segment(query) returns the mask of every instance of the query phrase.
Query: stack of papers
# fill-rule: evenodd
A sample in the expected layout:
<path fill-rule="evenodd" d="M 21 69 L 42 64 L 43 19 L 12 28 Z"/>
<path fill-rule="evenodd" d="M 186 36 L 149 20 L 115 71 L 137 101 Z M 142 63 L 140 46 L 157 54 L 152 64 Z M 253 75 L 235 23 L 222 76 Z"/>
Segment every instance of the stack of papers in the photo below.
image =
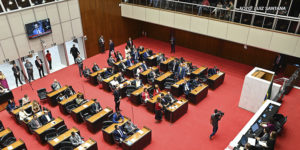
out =
<path fill-rule="evenodd" d="M 79 150 L 83 150 L 86 149 L 81 146 L 79 146 L 78 148 Z"/>
<path fill-rule="evenodd" d="M 141 130 L 139 130 L 138 133 L 142 134 L 145 133 Z"/>
<path fill-rule="evenodd" d="M 110 110 L 106 108 L 104 110 L 105 112 L 109 112 Z"/>
<path fill-rule="evenodd" d="M 11 146 L 10 146 L 6 149 L 11 150 L 14 148 Z"/>
<path fill-rule="evenodd" d="M 56 138 L 55 137 L 54 142 L 58 143 L 60 141 L 58 140 L 60 139 Z"/>
<path fill-rule="evenodd" d="M 88 147 L 92 144 L 88 143 L 85 143 L 84 146 L 86 147 Z"/>
<path fill-rule="evenodd" d="M 177 101 L 178 104 L 182 104 L 182 102 L 181 101 Z"/>
<path fill-rule="evenodd" d="M 248 137 L 248 143 L 253 146 L 255 146 L 256 142 L 256 139 Z"/>
<path fill-rule="evenodd" d="M 89 107 L 87 105 L 83 105 L 84 109 L 85 108 Z"/>

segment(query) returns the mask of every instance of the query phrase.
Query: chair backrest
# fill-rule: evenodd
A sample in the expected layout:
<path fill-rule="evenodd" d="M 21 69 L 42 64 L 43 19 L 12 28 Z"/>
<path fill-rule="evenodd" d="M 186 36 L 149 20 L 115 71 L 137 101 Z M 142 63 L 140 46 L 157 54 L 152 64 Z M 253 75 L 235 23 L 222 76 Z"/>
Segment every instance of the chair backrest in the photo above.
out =
<path fill-rule="evenodd" d="M 58 149 L 60 150 L 73 150 L 73 146 L 65 146 L 60 148 Z"/>
<path fill-rule="evenodd" d="M 56 129 L 58 130 L 56 130 L 59 135 L 60 135 L 67 131 L 68 130 L 66 126 L 67 125 L 63 125 L 58 128 Z"/>
<path fill-rule="evenodd" d="M 3 142 L 3 146 L 7 146 L 15 142 L 16 142 L 16 138 L 14 137 L 10 137 L 8 138 Z"/>
<path fill-rule="evenodd" d="M 73 147 L 72 143 L 69 141 L 62 141 L 60 144 L 60 148 L 61 146 L 60 150 L 62 148 L 70 148 L 68 147 L 72 148 L 72 150 L 73 150 Z"/>
<path fill-rule="evenodd" d="M 110 113 L 112 114 L 108 115 L 108 120 L 112 120 L 112 118 L 115 113 Z"/>
<path fill-rule="evenodd" d="M 45 88 L 43 88 L 38 90 L 37 89 L 37 93 L 40 99 L 45 99 L 46 97 L 46 95 L 47 93 Z"/>
<path fill-rule="evenodd" d="M 22 106 L 23 106 L 22 103 L 22 99 L 17 100 L 19 101 L 19 105 Z"/>

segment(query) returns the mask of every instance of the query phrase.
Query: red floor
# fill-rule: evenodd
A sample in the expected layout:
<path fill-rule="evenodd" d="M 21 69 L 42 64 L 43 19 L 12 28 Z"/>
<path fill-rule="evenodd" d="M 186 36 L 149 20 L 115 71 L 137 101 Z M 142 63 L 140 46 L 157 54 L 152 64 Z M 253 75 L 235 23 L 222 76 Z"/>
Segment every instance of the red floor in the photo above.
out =
<path fill-rule="evenodd" d="M 170 48 L 168 43 L 146 38 L 141 38 L 134 41 L 135 45 L 142 45 L 147 48 L 151 48 L 155 52 L 162 52 L 169 56 L 183 57 L 187 60 L 192 61 L 194 65 L 200 66 L 202 65 L 210 67 L 215 65 L 226 73 L 225 81 L 220 87 L 213 91 L 209 90 L 208 96 L 201 102 L 196 105 L 189 104 L 188 112 L 180 119 L 172 124 L 164 120 L 160 123 L 155 123 L 154 114 L 149 113 L 144 106 L 133 106 L 127 98 L 123 99 L 121 103 L 122 114 L 132 119 L 140 128 L 146 126 L 152 129 L 152 143 L 145 149 L 165 149 L 180 150 L 182 149 L 197 150 L 201 149 L 218 150 L 224 149 L 252 116 L 254 114 L 238 107 L 238 104 L 244 77 L 253 67 L 241 64 L 235 62 L 199 52 L 181 47 L 176 47 L 176 54 L 169 54 Z M 85 97 L 89 98 L 97 98 L 104 107 L 108 106 L 114 109 L 114 105 L 112 93 L 106 92 L 88 83 L 86 79 L 79 77 L 77 65 L 73 65 L 69 67 L 53 73 L 42 79 L 37 80 L 32 83 L 34 90 L 32 91 L 28 84 L 13 91 L 16 100 L 20 99 L 24 94 L 28 94 L 31 99 L 38 99 L 36 92 L 37 89 L 46 87 L 50 92 L 50 85 L 55 78 L 63 85 L 72 85 L 74 89 L 85 93 Z M 289 116 L 283 134 L 278 139 L 276 149 L 292 149 L 299 146 L 296 139 L 300 139 L 299 129 L 300 123 L 299 119 L 300 109 L 296 109 L 299 104 L 300 90 L 293 90 L 290 95 L 286 96 L 284 104 L 280 111 Z M 48 149 L 48 145 L 42 145 L 36 140 L 34 136 L 27 133 L 24 128 L 15 123 L 15 122 L 6 111 L 2 111 L 0 117 L 5 126 L 11 128 L 15 136 L 24 140 L 28 149 L 32 150 L 41 149 Z M 76 126 L 80 131 L 82 136 L 86 139 L 90 137 L 97 141 L 99 149 L 121 149 L 115 145 L 110 145 L 104 142 L 101 131 L 95 134 L 90 133 L 87 129 L 85 124 L 78 124 L 73 121 L 71 117 L 61 114 L 58 107 L 52 107 L 47 104 L 43 104 L 47 107 L 50 108 L 55 117 L 61 116 L 69 128 Z M 216 107 L 226 113 L 219 126 L 219 130 L 213 141 L 209 141 L 209 135 L 212 129 L 209 120 L 211 114 Z M 104 54 L 100 54 L 83 61 L 90 68 L 95 61 L 101 67 L 107 67 L 106 61 L 108 53 Z M 124 44 L 115 48 L 124 54 Z"/>

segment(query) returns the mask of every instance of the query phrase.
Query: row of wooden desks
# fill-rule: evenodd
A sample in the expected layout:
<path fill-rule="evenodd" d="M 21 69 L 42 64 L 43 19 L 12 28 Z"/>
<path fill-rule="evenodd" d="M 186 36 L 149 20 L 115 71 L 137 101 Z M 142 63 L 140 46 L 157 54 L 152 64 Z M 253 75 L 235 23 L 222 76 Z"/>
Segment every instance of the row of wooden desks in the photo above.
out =
<path fill-rule="evenodd" d="M 71 138 L 71 133 L 74 132 L 79 134 L 80 136 L 80 131 L 76 128 L 74 127 L 70 129 L 64 133 L 60 135 L 54 139 L 53 139 L 49 141 L 48 142 L 49 146 L 50 144 L 50 149 L 56 150 L 59 149 L 61 142 L 68 140 L 69 140 L 70 136 Z"/>
<path fill-rule="evenodd" d="M 67 91 L 68 86 L 63 86 L 63 87 L 55 91 L 51 92 L 47 94 L 48 102 L 50 105 L 55 106 L 57 105 L 57 98 L 61 92 L 62 94 L 66 89 Z"/>
<path fill-rule="evenodd" d="M 82 144 L 75 148 L 74 150 L 98 150 L 97 143 L 96 141 L 90 138 L 91 139 L 89 139 Z"/>
<path fill-rule="evenodd" d="M 156 54 L 151 56 L 147 58 L 146 62 L 147 66 L 153 67 L 151 66 L 157 66 L 158 64 L 157 63 L 157 59 L 161 54 L 162 56 L 162 53 L 158 53 Z"/>
<path fill-rule="evenodd" d="M 173 73 L 171 72 L 167 72 L 165 73 L 164 74 L 160 76 L 155 79 L 155 84 L 158 84 L 159 87 L 162 91 L 164 88 L 165 79 L 167 79 L 169 77 L 173 77 Z"/>
<path fill-rule="evenodd" d="M 177 97 L 181 96 L 183 94 L 184 88 L 184 83 L 185 81 L 189 81 L 190 79 L 187 77 L 178 81 L 174 84 L 171 86 L 171 91 L 172 95 L 176 96 Z"/>
<path fill-rule="evenodd" d="M 104 68 L 100 70 L 92 73 L 89 75 L 89 82 L 93 84 L 94 85 L 98 85 L 97 76 L 99 74 L 103 75 L 101 74 L 103 73 L 107 70 L 105 69 Z"/>
<path fill-rule="evenodd" d="M 18 139 L 20 140 L 17 140 L 13 143 L 3 148 L 2 150 L 22 150 L 27 149 L 25 143 L 21 140 L 23 139 Z M 1 140 L 4 136 L 13 137 L 14 137 L 14 135 L 10 128 L 8 128 L 4 129 L 4 130 L 0 132 L 0 138 Z"/>
<path fill-rule="evenodd" d="M 168 67 L 169 63 L 173 62 L 175 59 L 175 57 L 171 57 L 169 58 L 165 61 L 160 64 L 160 70 L 164 72 L 168 71 Z"/>
<path fill-rule="evenodd" d="M 89 100 L 89 101 L 80 106 L 76 108 L 71 111 L 71 116 L 75 122 L 80 123 L 84 121 L 80 114 L 89 109 L 90 109 L 90 108 L 95 102 L 93 100 Z"/>
<path fill-rule="evenodd" d="M 99 112 L 95 114 L 86 120 L 86 122 L 88 130 L 94 133 L 98 131 L 102 128 L 102 123 L 107 120 L 109 115 L 113 113 L 113 109 L 108 107 Z"/>
<path fill-rule="evenodd" d="M 192 79 L 203 75 L 206 75 L 208 71 L 208 68 L 206 67 L 202 67 L 204 66 L 200 67 L 191 73 L 191 77 Z"/>
<path fill-rule="evenodd" d="M 81 93 L 77 93 L 73 95 L 68 98 L 63 100 L 60 102 L 59 103 L 59 108 L 62 113 L 67 114 L 68 114 L 67 109 L 66 108 L 69 104 L 74 103 L 75 99 L 77 98 L 78 94 L 79 94 Z"/>
<path fill-rule="evenodd" d="M 202 100 L 207 96 L 208 92 L 208 85 L 206 84 L 201 84 L 197 86 L 197 87 L 190 91 L 191 92 L 187 95 L 187 99 L 191 102 L 195 104 L 199 103 Z"/>
<path fill-rule="evenodd" d="M 165 115 L 166 120 L 170 121 L 172 123 L 179 119 L 181 117 L 187 112 L 188 108 L 188 100 L 184 99 L 181 99 L 179 100 L 166 108 Z"/>

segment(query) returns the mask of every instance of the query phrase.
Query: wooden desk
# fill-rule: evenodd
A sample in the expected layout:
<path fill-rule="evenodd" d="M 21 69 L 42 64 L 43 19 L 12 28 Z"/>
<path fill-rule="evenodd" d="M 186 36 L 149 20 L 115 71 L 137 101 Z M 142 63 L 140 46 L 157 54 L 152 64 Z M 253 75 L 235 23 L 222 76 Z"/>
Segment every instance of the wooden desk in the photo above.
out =
<path fill-rule="evenodd" d="M 204 84 L 200 85 L 194 89 L 190 91 L 190 92 L 187 97 L 188 100 L 193 103 L 196 104 L 198 103 L 206 97 L 208 93 L 208 86 L 207 84 Z"/>
<path fill-rule="evenodd" d="M 68 87 L 69 86 L 63 86 L 63 87 L 55 91 L 51 92 L 47 94 L 48 103 L 53 106 L 56 106 L 57 104 L 57 96 L 61 93 L 65 91 Z"/>
<path fill-rule="evenodd" d="M 180 99 L 182 100 L 179 100 L 173 104 L 171 106 L 167 107 L 165 114 L 165 116 L 166 120 L 167 120 L 173 123 L 174 122 L 184 115 L 187 112 L 188 108 L 188 101 L 184 99 Z"/>
<path fill-rule="evenodd" d="M 11 137 L 15 137 L 14 136 L 11 130 L 9 129 L 11 128 L 6 128 L 6 129 L 0 132 L 0 139 L 5 136 L 8 135 Z"/>
<path fill-rule="evenodd" d="M 59 127 L 63 125 L 65 125 L 64 120 L 61 118 L 59 117 L 54 120 L 46 124 L 38 129 L 34 130 L 34 134 L 39 141 L 39 142 L 43 143 L 47 142 L 43 139 L 45 139 L 46 131 L 51 128 L 57 129 Z"/>
<path fill-rule="evenodd" d="M 20 139 L 18 140 L 17 141 L 2 149 L 3 150 L 25 150 L 23 149 L 27 150 L 25 143 L 24 144 L 23 140 Z"/>
<path fill-rule="evenodd" d="M 106 71 L 103 67 L 101 70 L 94 72 L 89 75 L 89 82 L 94 85 L 98 85 L 97 76 L 99 74 L 101 74 L 105 72 Z"/>
<path fill-rule="evenodd" d="M 125 150 L 139 150 L 143 149 L 148 145 L 151 143 L 152 136 L 152 132 L 150 128 L 145 127 L 135 133 L 131 136 L 126 139 L 122 142 L 122 148 Z"/>
<path fill-rule="evenodd" d="M 162 93 L 156 95 L 146 103 L 147 110 L 153 113 L 155 113 L 155 105 L 157 101 L 157 98 L 161 96 L 159 95 L 162 94 L 166 95 L 168 93 L 164 91 L 160 92 Z"/>
<path fill-rule="evenodd" d="M 140 74 L 141 78 L 143 83 L 147 83 L 147 75 L 150 73 L 151 69 L 150 68 Z M 152 70 L 156 73 L 160 72 L 159 71 L 158 68 L 154 66 L 153 68 L 152 66 Z"/>
<path fill-rule="evenodd" d="M 82 144 L 74 149 L 75 150 L 98 150 L 97 143 L 96 141 L 90 138 L 90 139 L 86 141 Z"/>
<path fill-rule="evenodd" d="M 82 105 L 76 108 L 71 111 L 71 115 L 74 121 L 78 123 L 82 123 L 84 121 L 82 117 L 81 118 L 80 113 L 84 112 L 85 111 L 91 107 L 92 105 L 92 104 L 96 103 L 92 100 L 89 100 L 89 101 Z"/>
<path fill-rule="evenodd" d="M 32 107 L 33 101 L 29 102 L 31 103 L 27 103 L 27 104 L 12 111 L 12 114 L 15 116 L 18 114 L 21 108 L 24 110 L 28 109 L 28 108 Z"/>
<path fill-rule="evenodd" d="M 24 127 L 25 127 L 28 132 L 28 133 L 32 134 L 32 131 L 31 131 L 29 123 L 30 123 L 33 118 L 33 115 L 29 117 L 27 117 L 27 121 L 26 123 L 23 119 L 22 124 Z M 37 117 L 38 118 L 39 118 L 44 115 L 44 111 L 41 111 L 35 114 Z"/>
<path fill-rule="evenodd" d="M 88 130 L 94 133 L 98 131 L 102 128 L 102 123 L 107 120 L 109 115 L 113 113 L 113 109 L 108 107 L 106 107 L 106 108 L 99 112 L 95 114 L 86 120 Z"/>
<path fill-rule="evenodd" d="M 214 89 L 215 89 L 221 85 L 224 81 L 225 75 L 225 73 L 221 72 L 218 74 L 216 74 L 208 78 L 208 80 L 209 88 Z"/>
<path fill-rule="evenodd" d="M 109 84 L 114 78 L 119 76 L 119 73 L 117 73 L 112 76 L 108 78 L 103 80 L 102 85 L 103 83 L 103 89 L 107 91 L 111 91 L 110 86 L 109 88 Z"/>
<path fill-rule="evenodd" d="M 124 64 L 127 60 L 128 59 L 124 59 L 115 63 L 114 64 L 113 66 L 114 68 L 117 72 L 121 72 L 119 69 L 119 65 L 122 61 Z"/>
<path fill-rule="evenodd" d="M 172 77 L 173 75 L 173 73 L 171 72 L 167 72 L 165 73 L 159 77 L 158 76 L 155 80 L 155 84 L 158 84 L 159 87 L 162 91 L 164 88 L 165 79 L 169 78 L 167 77 Z"/>
<path fill-rule="evenodd" d="M 48 141 L 49 146 L 50 144 L 50 149 L 54 150 L 59 149 L 60 145 L 60 143 L 66 140 L 69 140 L 70 137 L 72 132 L 78 132 L 76 133 L 80 134 L 79 130 L 77 128 L 73 127 L 74 128 L 70 129 L 64 133 L 55 138 L 55 139 Z"/>
<path fill-rule="evenodd" d="M 208 68 L 206 67 L 202 67 L 204 66 L 201 67 L 197 69 L 191 73 L 191 78 L 193 79 L 200 76 L 205 75 L 207 75 Z"/>
<path fill-rule="evenodd" d="M 168 71 L 168 67 L 169 63 L 173 62 L 175 58 L 176 57 L 171 57 L 169 58 L 165 61 L 160 64 L 160 70 L 164 72 Z"/>
<path fill-rule="evenodd" d="M 136 69 L 140 66 L 141 66 L 142 63 L 140 62 L 138 63 L 137 63 L 131 66 L 126 69 L 125 75 L 130 78 L 134 78 L 134 73 Z"/>
<path fill-rule="evenodd" d="M 152 67 L 153 66 L 157 66 L 158 64 L 157 63 L 157 59 L 159 55 L 160 57 L 161 53 L 157 53 L 157 54 L 151 56 L 147 58 L 146 63 L 148 66 Z"/>
<path fill-rule="evenodd" d="M 141 100 L 140 97 L 141 99 L 141 94 L 144 90 L 146 88 L 147 89 L 151 87 L 151 85 L 147 84 L 142 87 L 136 90 L 131 93 L 130 98 L 131 102 L 137 105 L 140 104 L 141 104 Z"/>
<path fill-rule="evenodd" d="M 123 98 L 127 96 L 126 89 L 127 91 L 127 86 L 131 84 L 131 82 L 135 79 L 130 79 L 126 81 L 121 84 L 119 84 L 120 90 L 119 88 L 121 98 Z"/>
<path fill-rule="evenodd" d="M 59 107 L 60 111 L 64 114 L 68 114 L 68 110 L 67 112 L 66 107 L 69 105 L 67 104 L 74 103 L 75 99 L 76 99 L 78 94 L 82 94 L 81 93 L 77 93 L 73 95 L 68 98 L 63 100 L 64 101 L 59 102 Z"/>
<path fill-rule="evenodd" d="M 184 92 L 183 87 L 183 86 L 185 79 L 187 81 L 191 80 L 190 79 L 186 77 L 187 78 L 182 79 L 178 81 L 174 84 L 171 86 L 171 91 L 172 95 L 176 96 L 177 97 L 181 96 Z"/>
<path fill-rule="evenodd" d="M 113 133 L 115 129 L 115 125 L 122 126 L 129 120 L 128 118 L 124 116 L 124 121 L 121 123 L 114 123 L 112 124 L 108 127 L 104 129 L 102 129 L 103 136 L 104 140 L 105 141 L 110 144 L 114 144 Z M 120 121 L 123 119 L 118 120 Z"/>

